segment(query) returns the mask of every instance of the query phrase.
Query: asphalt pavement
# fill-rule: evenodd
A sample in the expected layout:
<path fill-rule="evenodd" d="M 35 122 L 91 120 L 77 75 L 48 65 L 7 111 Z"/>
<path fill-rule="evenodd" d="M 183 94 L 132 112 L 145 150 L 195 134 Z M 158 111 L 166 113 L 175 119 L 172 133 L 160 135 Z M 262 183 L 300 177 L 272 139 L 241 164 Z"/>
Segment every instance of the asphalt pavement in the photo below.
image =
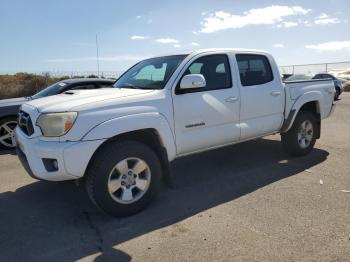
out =
<path fill-rule="evenodd" d="M 0 261 L 191 261 L 350 261 L 350 93 L 344 93 L 332 117 L 322 122 L 322 133 L 312 153 L 302 158 L 292 158 L 285 154 L 281 146 L 279 135 L 272 136 L 176 160 L 172 166 L 175 188 L 165 188 L 156 200 L 144 211 L 134 216 L 120 219 L 110 217 L 99 212 L 89 201 L 83 189 L 70 182 L 51 183 L 34 180 L 27 175 L 12 151 L 0 151 Z"/>

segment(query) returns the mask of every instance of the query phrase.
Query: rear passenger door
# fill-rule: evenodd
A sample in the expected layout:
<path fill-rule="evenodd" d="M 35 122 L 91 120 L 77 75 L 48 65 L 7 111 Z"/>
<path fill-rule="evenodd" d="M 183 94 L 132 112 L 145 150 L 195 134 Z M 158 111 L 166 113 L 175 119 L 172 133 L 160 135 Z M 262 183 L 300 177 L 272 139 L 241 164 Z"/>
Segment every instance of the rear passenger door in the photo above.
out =
<path fill-rule="evenodd" d="M 236 54 L 236 58 L 239 70 L 241 101 L 240 117 L 241 135 L 241 140 L 252 138 L 275 132 L 279 130 L 283 122 L 284 116 L 284 90 L 278 71 L 273 72 L 273 68 L 271 66 L 272 62 L 266 55 L 248 54 Z"/>

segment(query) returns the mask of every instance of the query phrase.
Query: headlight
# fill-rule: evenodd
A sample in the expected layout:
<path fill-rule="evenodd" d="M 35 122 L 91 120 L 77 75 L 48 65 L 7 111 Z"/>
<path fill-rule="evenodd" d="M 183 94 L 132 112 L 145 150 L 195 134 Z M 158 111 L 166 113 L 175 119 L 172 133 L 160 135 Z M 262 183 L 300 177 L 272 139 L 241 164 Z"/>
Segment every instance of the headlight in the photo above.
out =
<path fill-rule="evenodd" d="M 44 136 L 49 137 L 57 137 L 62 136 L 68 132 L 72 127 L 75 121 L 77 116 L 77 112 L 66 112 L 62 113 L 49 113 L 41 114 L 37 120 L 36 125 L 40 127 L 42 132 Z"/>

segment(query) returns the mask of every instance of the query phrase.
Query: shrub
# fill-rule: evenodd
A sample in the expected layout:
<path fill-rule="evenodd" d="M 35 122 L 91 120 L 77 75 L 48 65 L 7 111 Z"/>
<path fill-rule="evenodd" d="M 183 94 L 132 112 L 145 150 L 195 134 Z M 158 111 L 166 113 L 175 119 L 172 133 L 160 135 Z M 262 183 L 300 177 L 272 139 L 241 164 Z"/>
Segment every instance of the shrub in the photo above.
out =
<path fill-rule="evenodd" d="M 54 83 L 68 78 L 69 77 L 52 77 L 47 73 L 42 75 L 38 75 L 27 73 L 17 73 L 14 75 L 0 75 L 0 99 L 12 98 L 16 97 L 29 96 L 33 95 L 41 90 Z"/>

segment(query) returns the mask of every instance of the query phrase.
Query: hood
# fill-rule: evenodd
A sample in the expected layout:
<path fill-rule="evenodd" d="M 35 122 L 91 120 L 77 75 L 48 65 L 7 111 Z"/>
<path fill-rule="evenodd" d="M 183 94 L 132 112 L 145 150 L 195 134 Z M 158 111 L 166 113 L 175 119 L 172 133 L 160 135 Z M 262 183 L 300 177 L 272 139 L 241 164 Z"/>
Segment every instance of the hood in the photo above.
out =
<path fill-rule="evenodd" d="M 0 107 L 9 106 L 15 106 L 19 105 L 18 106 L 29 100 L 29 98 L 23 97 L 18 97 L 20 98 L 16 98 L 6 99 L 0 100 Z"/>
<path fill-rule="evenodd" d="M 87 90 L 73 90 L 65 92 L 61 94 L 37 99 L 28 102 L 27 104 L 36 108 L 40 112 L 61 112 L 73 110 L 78 110 L 78 107 L 103 101 L 111 100 L 115 100 L 115 103 L 122 103 L 127 102 L 129 98 L 151 92 L 154 90 L 131 89 L 107 88 L 101 88 L 103 89 Z"/>

